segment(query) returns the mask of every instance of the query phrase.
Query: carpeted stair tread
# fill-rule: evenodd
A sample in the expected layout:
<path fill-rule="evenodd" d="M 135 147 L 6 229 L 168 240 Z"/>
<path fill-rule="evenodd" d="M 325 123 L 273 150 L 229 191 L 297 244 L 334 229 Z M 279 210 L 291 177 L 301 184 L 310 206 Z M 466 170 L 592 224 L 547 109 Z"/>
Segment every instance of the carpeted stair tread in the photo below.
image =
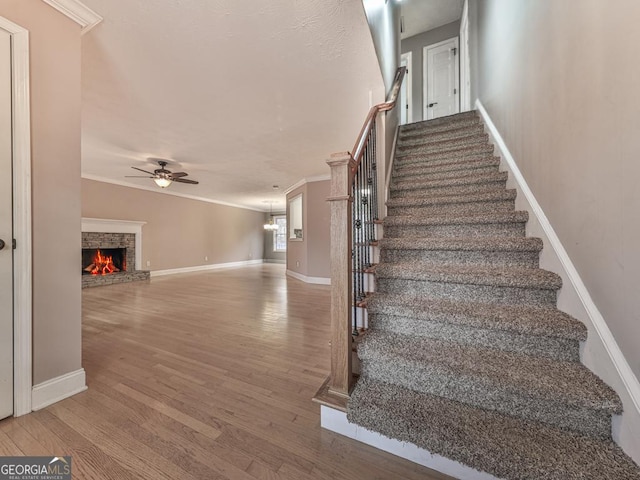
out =
<path fill-rule="evenodd" d="M 386 205 L 391 208 L 408 207 L 415 207 L 437 205 L 445 205 L 495 201 L 508 201 L 515 200 L 516 196 L 516 190 L 512 189 L 496 188 L 496 189 L 477 194 L 457 195 L 427 196 L 420 195 L 419 192 L 414 195 L 409 197 L 391 198 L 386 201 Z"/>
<path fill-rule="evenodd" d="M 430 217 L 396 216 L 389 216 L 384 219 L 383 223 L 384 227 L 391 226 L 435 225 L 453 225 L 476 224 L 526 223 L 528 220 L 528 212 L 524 211 L 515 211 L 513 212 L 485 213 L 458 216 L 450 215 L 434 216 Z"/>
<path fill-rule="evenodd" d="M 404 165 L 395 163 L 393 176 L 409 174 L 415 173 L 417 171 L 422 171 L 426 168 L 433 168 L 460 165 L 469 165 L 478 162 L 490 160 L 499 165 L 500 161 L 498 157 L 488 154 L 479 154 L 477 155 L 453 156 L 440 159 L 435 159 L 414 163 L 409 163 Z"/>
<path fill-rule="evenodd" d="M 475 123 L 473 124 L 449 129 L 444 131 L 428 133 L 422 132 L 421 131 L 407 132 L 400 131 L 399 136 L 399 142 L 403 144 L 415 141 L 436 141 L 464 137 L 475 134 L 484 133 L 484 125 L 480 123 Z"/>
<path fill-rule="evenodd" d="M 467 177 L 475 175 L 498 173 L 498 167 L 494 165 L 488 165 L 484 166 L 476 166 L 476 168 L 466 169 L 460 169 L 445 171 L 434 171 L 425 169 L 420 173 L 416 173 L 412 176 L 398 177 L 394 178 L 391 188 L 394 188 L 394 186 L 404 184 L 410 182 L 418 182 Z"/>
<path fill-rule="evenodd" d="M 499 168 L 500 160 L 495 157 L 481 157 L 477 159 L 457 161 L 452 162 L 448 161 L 444 163 L 435 163 L 427 166 L 423 165 L 415 165 L 403 167 L 398 167 L 394 172 L 394 180 L 403 179 L 417 175 L 424 174 L 425 172 L 432 173 L 471 170 L 486 168 L 491 167 Z"/>
<path fill-rule="evenodd" d="M 437 250 L 460 251 L 515 251 L 517 252 L 528 251 L 540 252 L 543 247 L 543 243 L 541 239 L 532 237 L 516 238 L 502 237 L 492 238 L 488 237 L 482 238 L 467 238 L 417 237 L 415 238 L 407 237 L 405 238 L 383 238 L 378 242 L 381 248 L 389 250 Z"/>
<path fill-rule="evenodd" d="M 376 268 L 376 279 L 395 279 L 478 285 L 502 287 L 529 288 L 544 290 L 558 290 L 562 285 L 562 280 L 558 275 L 552 272 L 538 268 L 524 268 L 465 266 L 448 266 L 432 265 L 424 263 L 395 263 L 391 264 L 381 263 Z"/>
<path fill-rule="evenodd" d="M 405 372 L 413 372 L 410 376 L 417 392 L 421 388 L 432 388 L 443 391 L 452 386 L 451 381 L 463 383 L 462 389 L 471 391 L 469 399 L 481 389 L 506 391 L 516 396 L 602 411 L 612 414 L 622 413 L 622 404 L 615 392 L 583 365 L 577 362 L 562 362 L 549 359 L 431 339 L 381 332 L 373 330 L 364 337 L 358 347 L 358 355 L 365 366 L 369 363 L 390 365 L 399 378 Z M 495 399 L 487 398 L 487 408 L 495 407 Z M 450 378 L 441 385 L 429 385 L 441 382 L 439 375 Z M 420 370 L 428 371 L 429 375 L 419 375 Z M 510 410 L 507 403 L 506 411 Z"/>
<path fill-rule="evenodd" d="M 397 147 L 397 152 L 415 151 L 426 152 L 432 152 L 445 150 L 449 150 L 461 147 L 487 143 L 488 139 L 488 134 L 482 132 L 459 137 L 435 140 L 415 140 L 408 142 L 399 141 Z"/>
<path fill-rule="evenodd" d="M 491 173 L 476 173 L 436 180 L 429 180 L 395 183 L 391 186 L 391 192 L 406 190 L 424 190 L 432 188 L 438 188 L 456 186 L 506 182 L 508 176 L 508 172 L 495 172 Z"/>
<path fill-rule="evenodd" d="M 477 112 L 474 111 L 464 112 L 465 113 L 441 117 L 435 119 L 411 123 L 400 126 L 400 133 L 419 132 L 424 133 L 438 131 L 445 129 L 459 128 L 464 125 L 480 124 L 480 118 Z"/>
<path fill-rule="evenodd" d="M 389 437 L 412 443 L 429 451 L 506 480 L 640 480 L 640 469 L 610 440 L 600 440 L 579 434 L 477 408 L 439 397 L 415 392 L 396 385 L 390 385 L 361 377 L 347 407 L 347 420 Z"/>
<path fill-rule="evenodd" d="M 587 339 L 587 330 L 583 323 L 556 308 L 521 305 L 501 305 L 479 302 L 469 302 L 453 301 L 423 296 L 399 295 L 388 295 L 381 293 L 374 293 L 367 301 L 367 309 L 372 314 L 384 314 L 464 325 L 478 328 L 508 331 L 527 335 L 548 336 L 583 341 Z"/>
<path fill-rule="evenodd" d="M 454 156 L 458 156 L 463 157 L 469 155 L 476 155 L 481 153 L 486 154 L 492 154 L 495 148 L 485 142 L 479 142 L 468 145 L 454 145 L 437 149 L 433 149 L 414 147 L 403 151 L 399 149 L 396 153 L 396 161 L 401 165 L 412 162 L 430 161 L 430 159 L 447 158 Z"/>

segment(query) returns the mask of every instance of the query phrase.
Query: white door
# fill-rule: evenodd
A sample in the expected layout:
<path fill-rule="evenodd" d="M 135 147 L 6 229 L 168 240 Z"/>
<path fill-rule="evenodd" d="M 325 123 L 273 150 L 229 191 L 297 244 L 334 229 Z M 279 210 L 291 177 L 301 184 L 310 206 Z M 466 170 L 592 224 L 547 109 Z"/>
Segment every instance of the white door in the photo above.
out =
<path fill-rule="evenodd" d="M 425 47 L 423 51 L 424 78 L 424 119 L 426 120 L 454 114 L 459 112 L 459 75 L 458 52 L 458 37 Z"/>
<path fill-rule="evenodd" d="M 12 240 L 13 236 L 12 227 L 12 149 L 11 66 L 11 35 L 0 28 L 0 240 L 0 307 L 0 419 L 13 414 L 13 259 Z"/>
<path fill-rule="evenodd" d="M 412 107 L 412 52 L 408 52 L 401 55 L 401 66 L 405 66 L 407 70 L 401 89 L 400 96 L 400 125 L 413 122 Z"/>

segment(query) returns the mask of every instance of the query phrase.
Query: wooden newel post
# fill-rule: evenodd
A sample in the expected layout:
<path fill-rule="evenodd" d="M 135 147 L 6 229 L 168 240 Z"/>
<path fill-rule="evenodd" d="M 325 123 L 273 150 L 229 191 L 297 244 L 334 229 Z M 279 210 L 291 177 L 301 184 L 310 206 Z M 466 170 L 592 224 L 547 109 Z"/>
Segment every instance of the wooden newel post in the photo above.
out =
<path fill-rule="evenodd" d="M 351 311 L 352 281 L 350 270 L 352 260 L 351 255 L 352 230 L 351 205 L 352 200 L 351 195 L 352 169 L 355 164 L 349 152 L 332 154 L 327 162 L 331 170 L 330 201 L 331 221 L 331 235 L 330 239 L 331 253 L 330 259 L 331 277 L 331 376 L 329 386 L 329 392 L 338 395 L 348 397 L 352 383 L 352 315 Z"/>

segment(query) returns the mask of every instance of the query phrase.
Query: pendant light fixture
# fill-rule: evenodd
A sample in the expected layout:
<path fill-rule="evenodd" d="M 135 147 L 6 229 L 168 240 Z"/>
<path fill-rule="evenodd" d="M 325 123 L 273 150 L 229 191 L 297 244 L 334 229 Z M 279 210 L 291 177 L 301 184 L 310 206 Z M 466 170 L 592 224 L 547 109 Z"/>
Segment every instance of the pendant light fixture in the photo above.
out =
<path fill-rule="evenodd" d="M 263 228 L 268 231 L 274 231 L 278 229 L 278 225 L 274 222 L 274 218 L 272 212 L 272 203 L 274 202 L 269 202 L 270 206 L 270 215 L 269 222 L 263 225 Z"/>

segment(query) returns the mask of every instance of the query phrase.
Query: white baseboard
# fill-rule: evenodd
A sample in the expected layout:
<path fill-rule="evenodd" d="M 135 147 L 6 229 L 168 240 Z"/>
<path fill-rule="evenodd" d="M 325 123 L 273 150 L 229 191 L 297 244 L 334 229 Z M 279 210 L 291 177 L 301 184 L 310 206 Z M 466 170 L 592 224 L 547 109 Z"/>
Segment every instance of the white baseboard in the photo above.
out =
<path fill-rule="evenodd" d="M 264 263 L 277 264 L 286 264 L 286 260 L 285 259 L 279 260 L 281 259 L 264 259 Z"/>
<path fill-rule="evenodd" d="M 261 259 L 253 260 L 232 262 L 217 264 L 204 265 L 171 269 L 151 271 L 150 273 L 151 277 L 163 276 L 177 274 L 197 272 L 230 268 L 234 268 L 246 266 L 262 264 L 265 261 Z"/>
<path fill-rule="evenodd" d="M 348 422 L 345 413 L 321 404 L 321 426 L 326 429 L 374 447 L 397 456 L 461 480 L 498 480 L 492 475 L 481 472 L 444 457 L 432 453 L 413 444 L 392 439 L 354 424 Z"/>
<path fill-rule="evenodd" d="M 315 284 L 327 285 L 331 285 L 331 279 L 323 277 L 312 277 L 306 276 L 296 272 L 287 269 L 286 274 L 292 277 L 302 281 L 306 283 Z"/>
<path fill-rule="evenodd" d="M 32 410 L 36 411 L 46 407 L 81 392 L 87 390 L 85 372 L 82 368 L 78 370 L 52 379 L 32 387 Z"/>
<path fill-rule="evenodd" d="M 505 142 L 480 101 L 476 99 L 476 106 L 501 157 L 501 169 L 509 171 L 508 187 L 517 189 L 516 208 L 520 210 L 528 210 L 530 217 L 527 226 L 527 235 L 536 236 L 542 239 L 545 247 L 540 258 L 541 267 L 554 272 L 562 277 L 563 285 L 558 298 L 558 308 L 575 317 L 586 325 L 589 333 L 587 340 L 581 349 L 581 361 L 616 391 L 623 402 L 624 412 L 622 416 L 615 416 L 613 422 L 613 438 L 636 462 L 640 463 L 640 383 L 626 360 L 605 320 L 599 311 L 570 258 L 519 169 Z"/>

